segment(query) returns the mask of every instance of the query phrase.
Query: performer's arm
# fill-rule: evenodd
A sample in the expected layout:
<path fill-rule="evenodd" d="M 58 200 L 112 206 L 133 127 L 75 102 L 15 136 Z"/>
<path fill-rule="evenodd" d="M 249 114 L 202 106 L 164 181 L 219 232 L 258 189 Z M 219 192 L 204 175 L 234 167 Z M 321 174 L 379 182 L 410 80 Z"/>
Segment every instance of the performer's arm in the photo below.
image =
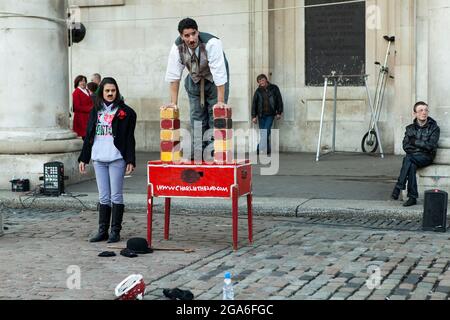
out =
<path fill-rule="evenodd" d="M 175 45 L 173 45 L 170 52 L 169 56 L 167 69 L 166 73 L 165 80 L 170 83 L 170 95 L 171 103 L 177 105 L 178 99 L 179 90 L 180 82 L 184 66 L 181 62 L 179 55 L 178 47 Z"/>
<path fill-rule="evenodd" d="M 218 104 L 222 103 L 223 105 L 225 102 L 225 85 L 220 85 L 222 86 L 217 86 L 217 90 Z"/>
<path fill-rule="evenodd" d="M 175 105 L 178 105 L 178 98 L 180 81 L 174 81 L 170 83 L 170 93 L 171 103 Z"/>

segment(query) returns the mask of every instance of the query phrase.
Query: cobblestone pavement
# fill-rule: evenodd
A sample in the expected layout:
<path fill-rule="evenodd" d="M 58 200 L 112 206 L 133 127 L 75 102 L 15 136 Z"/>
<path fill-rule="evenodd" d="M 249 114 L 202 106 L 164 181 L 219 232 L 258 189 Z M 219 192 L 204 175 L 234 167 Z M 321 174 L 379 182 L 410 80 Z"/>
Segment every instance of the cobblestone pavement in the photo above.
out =
<path fill-rule="evenodd" d="M 197 299 L 221 299 L 223 272 L 230 271 L 233 275 L 236 299 L 249 300 L 305 299 L 360 300 L 448 299 L 450 292 L 450 275 L 449 266 L 450 248 L 449 233 L 421 232 L 420 221 L 406 221 L 394 219 L 328 218 L 299 217 L 295 218 L 255 217 L 255 233 L 253 246 L 249 246 L 246 237 L 247 227 L 245 216 L 240 219 L 239 251 L 231 251 L 231 218 L 226 216 L 172 215 L 171 240 L 162 242 L 163 215 L 156 215 L 154 223 L 154 247 L 179 247 L 196 249 L 193 253 L 158 251 L 132 259 L 118 255 L 112 258 L 99 258 L 97 253 L 107 250 L 114 251 L 118 254 L 120 250 L 108 249 L 106 243 L 91 244 L 86 241 L 95 229 L 97 217 L 96 212 L 21 210 L 6 209 L 4 213 L 7 229 L 0 239 L 0 299 L 114 299 L 114 287 L 129 274 L 141 272 L 147 284 L 146 299 L 164 299 L 162 289 L 176 287 L 192 291 Z M 126 212 L 122 235 L 124 239 L 118 246 L 125 246 L 126 239 L 137 236 L 146 237 L 145 213 L 132 213 Z M 70 290 L 67 285 L 74 286 L 74 270 L 80 270 L 80 290 Z"/>

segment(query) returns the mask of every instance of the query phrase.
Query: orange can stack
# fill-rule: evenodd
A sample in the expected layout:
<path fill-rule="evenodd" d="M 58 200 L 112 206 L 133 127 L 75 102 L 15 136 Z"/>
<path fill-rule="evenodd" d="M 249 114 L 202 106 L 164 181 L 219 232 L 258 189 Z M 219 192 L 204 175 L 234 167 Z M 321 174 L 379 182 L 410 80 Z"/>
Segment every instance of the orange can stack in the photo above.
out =
<path fill-rule="evenodd" d="M 179 111 L 177 107 L 173 105 L 161 107 L 160 114 L 161 122 L 160 129 L 161 127 L 160 137 L 161 141 L 160 145 L 161 153 L 161 162 L 177 162 L 181 160 L 180 135 L 180 127 L 181 125 L 179 117 Z"/>
<path fill-rule="evenodd" d="M 230 106 L 226 105 L 216 105 L 213 107 L 214 123 L 214 158 L 215 162 L 220 163 L 231 163 L 234 159 L 233 133 L 232 124 L 232 110 Z"/>

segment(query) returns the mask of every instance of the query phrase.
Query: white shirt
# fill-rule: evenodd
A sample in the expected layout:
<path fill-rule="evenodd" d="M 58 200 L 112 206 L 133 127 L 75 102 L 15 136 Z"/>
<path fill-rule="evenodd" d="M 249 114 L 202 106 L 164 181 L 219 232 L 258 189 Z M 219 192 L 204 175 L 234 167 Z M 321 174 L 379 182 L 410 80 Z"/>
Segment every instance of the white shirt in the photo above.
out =
<path fill-rule="evenodd" d="M 78 88 L 85 94 L 90 97 L 90 95 L 87 89 L 85 89 L 80 86 Z"/>
<path fill-rule="evenodd" d="M 119 150 L 115 147 L 114 142 L 114 138 L 112 128 L 112 123 L 116 112 L 118 108 L 113 105 L 107 106 L 103 102 L 103 109 L 97 113 L 97 119 L 96 132 L 92 149 L 92 157 L 91 157 L 93 161 L 108 162 L 112 162 L 123 158 Z"/>
<path fill-rule="evenodd" d="M 228 82 L 228 78 L 226 69 L 222 43 L 219 39 L 215 38 L 211 38 L 206 44 L 206 49 L 209 66 L 214 82 L 215 86 L 222 86 Z M 165 79 L 166 82 L 172 82 L 181 80 L 182 74 L 185 67 L 181 62 L 179 50 L 177 45 L 173 43 L 169 56 L 167 69 Z"/>

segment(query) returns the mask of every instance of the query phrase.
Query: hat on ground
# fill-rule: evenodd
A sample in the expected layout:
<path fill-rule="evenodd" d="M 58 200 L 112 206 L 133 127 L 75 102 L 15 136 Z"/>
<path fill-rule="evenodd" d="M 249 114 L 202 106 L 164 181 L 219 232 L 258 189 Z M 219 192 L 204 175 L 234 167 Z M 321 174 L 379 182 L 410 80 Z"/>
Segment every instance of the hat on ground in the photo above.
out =
<path fill-rule="evenodd" d="M 115 290 L 115 294 L 119 300 L 142 300 L 144 295 L 145 295 L 145 291 L 146 285 L 143 279 L 143 276 L 139 274 L 133 274 L 129 276 L 116 286 Z"/>
<path fill-rule="evenodd" d="M 134 258 L 139 256 L 133 251 L 129 249 L 125 248 L 126 249 L 121 250 L 120 254 L 123 256 L 130 258 Z"/>
<path fill-rule="evenodd" d="M 147 240 L 143 238 L 132 238 L 127 241 L 127 249 L 128 249 L 138 254 L 144 254 L 151 253 L 154 251 L 150 248 L 149 248 Z"/>

